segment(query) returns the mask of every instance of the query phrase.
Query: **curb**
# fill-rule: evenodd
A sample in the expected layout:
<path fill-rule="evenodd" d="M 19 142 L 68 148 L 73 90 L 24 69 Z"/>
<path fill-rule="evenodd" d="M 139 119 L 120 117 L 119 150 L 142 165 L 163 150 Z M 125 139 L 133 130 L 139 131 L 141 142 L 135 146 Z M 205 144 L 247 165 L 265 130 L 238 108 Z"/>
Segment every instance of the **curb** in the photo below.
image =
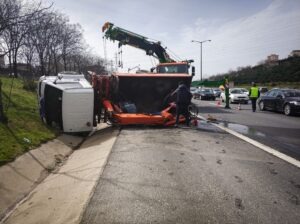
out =
<path fill-rule="evenodd" d="M 105 159 L 103 166 L 100 171 L 94 186 L 93 187 L 87 200 L 86 204 L 85 204 L 83 209 L 79 216 L 79 220 L 78 224 L 81 223 L 82 220 L 85 213 L 86 209 L 90 202 L 95 192 L 97 185 L 98 187 L 99 181 L 107 165 L 108 160 L 111 154 L 112 150 L 114 147 L 118 137 L 120 134 L 121 130 L 119 127 L 109 126 L 105 128 L 100 130 L 93 131 L 93 134 L 91 131 L 91 134 L 87 137 L 92 136 L 96 133 L 100 133 L 98 132 L 104 133 L 110 130 L 113 131 L 117 131 L 116 138 L 106 158 Z"/>

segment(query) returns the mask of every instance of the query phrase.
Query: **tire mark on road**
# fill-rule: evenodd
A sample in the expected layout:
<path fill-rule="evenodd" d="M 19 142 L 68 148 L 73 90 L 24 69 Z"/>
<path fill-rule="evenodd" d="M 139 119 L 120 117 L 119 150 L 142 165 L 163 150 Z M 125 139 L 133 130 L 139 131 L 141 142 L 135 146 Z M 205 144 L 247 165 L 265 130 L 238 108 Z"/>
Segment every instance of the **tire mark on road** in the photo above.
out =
<path fill-rule="evenodd" d="M 295 195 L 288 191 L 285 192 L 291 197 L 289 197 L 289 201 L 293 204 L 298 205 L 300 204 L 298 196 Z"/>
<path fill-rule="evenodd" d="M 242 178 L 238 177 L 240 176 L 235 176 L 235 178 L 238 183 L 242 183 L 243 182 Z"/>
<path fill-rule="evenodd" d="M 277 175 L 279 173 L 274 169 L 270 169 L 270 173 L 274 175 Z"/>
<path fill-rule="evenodd" d="M 246 209 L 245 208 L 242 202 L 242 199 L 238 198 L 236 198 L 235 201 L 235 205 L 238 209 L 242 210 Z"/>

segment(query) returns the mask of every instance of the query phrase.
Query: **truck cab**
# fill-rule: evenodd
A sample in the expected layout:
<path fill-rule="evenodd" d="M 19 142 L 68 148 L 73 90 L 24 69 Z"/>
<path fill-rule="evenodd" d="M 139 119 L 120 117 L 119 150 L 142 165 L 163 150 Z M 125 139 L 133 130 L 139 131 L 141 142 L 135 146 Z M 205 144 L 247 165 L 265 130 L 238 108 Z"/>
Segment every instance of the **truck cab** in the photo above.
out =
<path fill-rule="evenodd" d="M 195 72 L 195 70 L 194 66 L 190 66 L 190 62 L 172 62 L 168 63 L 162 63 L 158 64 L 157 69 L 156 67 L 157 73 L 170 73 L 177 74 L 175 73 L 185 74 L 189 74 L 190 67 L 191 67 L 192 68 L 191 75 L 193 76 Z"/>

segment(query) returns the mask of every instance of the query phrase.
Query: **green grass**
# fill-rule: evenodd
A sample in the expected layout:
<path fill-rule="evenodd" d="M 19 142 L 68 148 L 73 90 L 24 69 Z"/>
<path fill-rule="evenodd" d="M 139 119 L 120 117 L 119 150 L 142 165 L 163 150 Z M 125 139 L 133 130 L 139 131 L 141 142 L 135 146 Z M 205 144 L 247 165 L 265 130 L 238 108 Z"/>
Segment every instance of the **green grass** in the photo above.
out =
<path fill-rule="evenodd" d="M 14 79 L 12 89 L 10 106 L 7 108 L 12 78 L 0 77 L 2 84 L 2 97 L 4 106 L 4 110 L 8 119 L 7 124 L 0 123 L 0 165 L 4 164 L 15 159 L 18 156 L 29 150 L 34 148 L 47 141 L 56 137 L 57 133 L 55 130 L 48 127 L 43 124 L 39 116 L 36 93 L 24 90 L 22 80 Z"/>

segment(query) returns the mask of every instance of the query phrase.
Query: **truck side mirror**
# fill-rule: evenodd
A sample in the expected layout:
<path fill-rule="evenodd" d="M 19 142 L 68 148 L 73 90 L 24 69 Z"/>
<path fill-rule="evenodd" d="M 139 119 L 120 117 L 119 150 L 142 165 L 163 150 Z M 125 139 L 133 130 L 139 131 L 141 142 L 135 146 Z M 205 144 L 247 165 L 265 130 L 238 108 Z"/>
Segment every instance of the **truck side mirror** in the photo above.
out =
<path fill-rule="evenodd" d="M 192 76 L 195 76 L 195 68 L 196 67 L 192 66 Z"/>

